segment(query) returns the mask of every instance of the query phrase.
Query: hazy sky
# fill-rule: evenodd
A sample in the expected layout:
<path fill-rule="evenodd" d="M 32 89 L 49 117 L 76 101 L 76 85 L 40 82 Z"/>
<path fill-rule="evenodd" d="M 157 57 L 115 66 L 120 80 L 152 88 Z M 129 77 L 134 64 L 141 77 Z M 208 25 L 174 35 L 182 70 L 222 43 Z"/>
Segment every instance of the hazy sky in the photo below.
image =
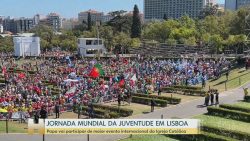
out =
<path fill-rule="evenodd" d="M 143 0 L 0 0 L 0 15 L 6 16 L 17 17 L 32 17 L 36 14 L 41 14 L 46 15 L 51 12 L 55 12 L 60 14 L 62 16 L 68 18 L 73 17 L 77 17 L 77 14 L 81 11 L 85 11 L 90 9 L 94 9 L 100 11 L 102 11 L 106 13 L 111 11 L 120 10 L 122 9 L 128 11 L 132 11 L 135 4 L 137 4 L 141 12 L 142 10 L 143 12 Z M 224 0 L 218 0 L 219 3 L 224 3 Z"/>

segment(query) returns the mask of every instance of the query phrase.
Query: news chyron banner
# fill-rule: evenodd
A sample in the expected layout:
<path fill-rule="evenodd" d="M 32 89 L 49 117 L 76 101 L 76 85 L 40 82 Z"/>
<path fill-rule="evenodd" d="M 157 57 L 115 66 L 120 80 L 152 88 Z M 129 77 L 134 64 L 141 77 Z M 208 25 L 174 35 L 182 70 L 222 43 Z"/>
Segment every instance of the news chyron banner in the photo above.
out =
<path fill-rule="evenodd" d="M 48 119 L 40 121 L 41 123 L 34 124 L 33 119 L 29 119 L 29 128 L 28 131 L 31 135 L 35 129 L 40 133 L 47 134 L 200 134 L 200 121 L 196 119 Z M 41 126 L 42 123 L 45 126 Z"/>

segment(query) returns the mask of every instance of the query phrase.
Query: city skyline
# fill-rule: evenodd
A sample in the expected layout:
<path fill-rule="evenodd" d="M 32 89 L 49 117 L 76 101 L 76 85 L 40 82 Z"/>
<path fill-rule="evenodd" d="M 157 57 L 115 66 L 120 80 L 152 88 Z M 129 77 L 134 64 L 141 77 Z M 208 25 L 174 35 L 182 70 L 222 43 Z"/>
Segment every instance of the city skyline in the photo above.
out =
<path fill-rule="evenodd" d="M 63 17 L 66 18 L 77 18 L 79 12 L 86 11 L 90 9 L 93 9 L 102 12 L 107 13 L 112 11 L 121 10 L 132 11 L 135 4 L 137 4 L 141 12 L 143 12 L 143 0 L 125 0 L 121 1 L 115 0 L 107 0 L 103 1 L 99 0 L 76 0 L 72 1 L 64 0 L 52 0 L 54 1 L 48 0 L 39 1 L 35 0 L 1 0 L 1 5 L 5 5 L 0 9 L 0 15 L 5 16 L 9 16 L 14 18 L 25 17 L 32 17 L 36 14 L 40 14 L 45 16 L 50 13 L 57 13 Z"/>
<path fill-rule="evenodd" d="M 68 0 L 52 0 L 54 1 L 48 0 L 39 1 L 33 0 L 1 0 L 1 5 L 5 5 L 0 9 L 0 15 L 5 16 L 9 16 L 14 18 L 25 17 L 33 17 L 35 14 L 39 14 L 46 15 L 52 12 L 59 13 L 62 17 L 67 18 L 77 18 L 79 12 L 86 11 L 90 9 L 93 9 L 102 12 L 106 13 L 117 10 L 121 10 L 132 11 L 135 4 L 137 4 L 141 13 L 143 13 L 143 0 L 107 0 L 103 1 L 99 0 L 75 0 L 71 2 L 68 2 Z M 224 3 L 224 0 L 217 0 L 218 3 Z"/>

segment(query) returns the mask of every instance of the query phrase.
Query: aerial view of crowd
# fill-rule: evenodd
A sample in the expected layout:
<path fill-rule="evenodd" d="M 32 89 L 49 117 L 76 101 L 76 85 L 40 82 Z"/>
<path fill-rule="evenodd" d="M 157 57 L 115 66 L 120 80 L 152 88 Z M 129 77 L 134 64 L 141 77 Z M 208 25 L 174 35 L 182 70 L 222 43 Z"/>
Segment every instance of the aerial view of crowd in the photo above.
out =
<path fill-rule="evenodd" d="M 46 108 L 48 115 L 52 115 L 55 111 L 55 107 L 60 106 L 60 111 L 64 111 L 69 110 L 77 104 L 84 105 L 91 103 L 101 103 L 109 101 L 115 101 L 120 98 L 129 100 L 134 93 L 142 93 L 147 94 L 156 92 L 161 90 L 161 88 L 173 85 L 195 85 L 199 84 L 205 85 L 206 80 L 219 77 L 223 70 L 230 68 L 230 62 L 222 58 L 217 60 L 199 59 L 146 59 L 142 57 L 132 58 L 125 58 L 119 57 L 100 59 L 87 58 L 81 59 L 74 57 L 64 56 L 45 59 L 45 58 L 19 61 L 12 58 L 2 57 L 0 62 L 2 72 L 1 79 L 3 80 L 0 93 L 0 112 L 5 114 L 1 114 L 0 119 L 7 115 L 10 118 L 20 117 L 16 114 L 22 112 L 24 117 L 30 117 L 34 116 L 36 112 Z"/>

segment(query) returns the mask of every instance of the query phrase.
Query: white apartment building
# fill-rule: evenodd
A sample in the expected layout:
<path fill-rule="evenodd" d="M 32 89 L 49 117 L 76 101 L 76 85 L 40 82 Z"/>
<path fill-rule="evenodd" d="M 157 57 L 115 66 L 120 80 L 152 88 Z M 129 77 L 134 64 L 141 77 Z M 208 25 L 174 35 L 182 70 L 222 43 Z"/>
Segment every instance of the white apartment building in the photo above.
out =
<path fill-rule="evenodd" d="M 239 9 L 240 8 L 245 6 L 249 6 L 250 4 L 250 0 L 225 0 L 225 10 L 230 10 L 234 11 Z"/>
<path fill-rule="evenodd" d="M 106 48 L 104 47 L 104 43 L 102 39 L 94 38 L 78 38 L 78 51 L 79 55 L 83 56 L 84 57 L 93 57 L 98 54 L 101 54 L 106 53 Z"/>
<path fill-rule="evenodd" d="M 169 18 L 177 19 L 183 16 L 183 15 L 187 15 L 192 18 L 196 18 L 199 17 L 200 14 L 205 5 L 209 3 L 215 3 L 215 0 L 144 0 L 144 15 L 145 21 L 152 20 L 157 19 L 155 20 L 159 20 L 163 19 L 164 15 L 166 15 L 168 19 Z"/>
<path fill-rule="evenodd" d="M 53 30 L 55 31 L 59 31 L 62 27 L 62 19 L 59 14 L 55 13 L 50 13 L 47 17 L 47 21 L 50 26 L 52 26 Z"/>

